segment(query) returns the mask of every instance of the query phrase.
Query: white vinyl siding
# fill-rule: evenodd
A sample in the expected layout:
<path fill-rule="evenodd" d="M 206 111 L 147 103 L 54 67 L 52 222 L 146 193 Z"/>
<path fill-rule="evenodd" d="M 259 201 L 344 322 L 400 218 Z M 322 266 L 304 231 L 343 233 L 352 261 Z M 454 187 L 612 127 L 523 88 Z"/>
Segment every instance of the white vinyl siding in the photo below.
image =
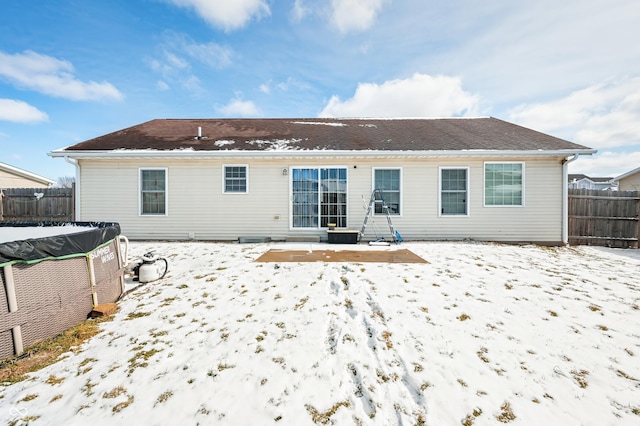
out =
<path fill-rule="evenodd" d="M 236 240 L 240 236 L 269 236 L 275 240 L 293 236 L 317 235 L 326 240 L 326 230 L 321 227 L 300 229 L 291 228 L 291 183 L 292 167 L 315 168 L 320 164 L 324 167 L 346 168 L 348 173 L 346 227 L 360 230 L 366 211 L 362 206 L 370 200 L 373 170 L 382 166 L 402 169 L 402 216 L 392 216 L 393 224 L 405 240 L 473 239 L 495 241 L 562 242 L 562 158 L 526 159 L 526 205 L 517 209 L 484 207 L 484 164 L 488 159 L 468 157 L 462 158 L 417 158 L 369 159 L 345 157 L 320 160 L 311 158 L 292 161 L 284 158 L 246 160 L 242 158 L 161 160 L 157 159 L 80 160 L 78 221 L 111 221 L 120 223 L 123 234 L 132 239 L 187 240 L 192 233 L 197 240 Z M 469 215 L 462 220 L 455 216 L 440 216 L 439 211 L 439 175 L 441 167 L 458 168 L 462 165 L 468 167 Z M 139 167 L 150 168 L 167 168 L 168 175 L 169 216 L 139 216 Z M 247 183 L 251 193 L 241 196 L 223 195 L 223 166 L 245 161 L 250 169 Z M 376 217 L 376 226 L 388 237 L 385 219 Z M 521 162 L 522 158 L 491 158 L 507 162 Z M 366 239 L 374 236 L 372 225 L 367 227 Z"/>
<path fill-rule="evenodd" d="M 486 162 L 484 166 L 484 202 L 485 206 L 524 206 L 524 162 Z"/>
<path fill-rule="evenodd" d="M 632 174 L 624 178 L 619 181 L 619 191 L 640 191 L 640 171 L 639 173 Z"/>
<path fill-rule="evenodd" d="M 45 183 L 25 177 L 0 169 L 0 188 L 47 188 L 51 185 Z"/>
<path fill-rule="evenodd" d="M 139 192 L 140 196 L 139 201 L 140 215 L 149 216 L 157 215 L 162 216 L 167 215 L 168 194 L 167 193 L 167 181 L 168 177 L 166 168 L 141 168 L 139 171 Z"/>

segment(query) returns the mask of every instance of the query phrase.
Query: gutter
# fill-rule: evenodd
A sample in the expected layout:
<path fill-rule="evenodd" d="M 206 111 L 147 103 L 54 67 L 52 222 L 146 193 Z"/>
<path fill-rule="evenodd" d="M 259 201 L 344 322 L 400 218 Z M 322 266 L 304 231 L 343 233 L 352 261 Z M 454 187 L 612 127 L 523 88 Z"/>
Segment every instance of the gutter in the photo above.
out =
<path fill-rule="evenodd" d="M 574 150 L 441 150 L 406 151 L 394 150 L 302 150 L 298 149 L 282 150 L 230 150 L 198 151 L 189 149 L 171 150 L 124 150 L 119 150 L 55 151 L 48 153 L 52 157 L 81 159 L 148 158 L 283 158 L 315 157 L 320 158 L 358 157 L 363 158 L 384 158 L 395 157 L 408 158 L 467 157 L 539 157 L 560 156 L 565 157 L 573 155 L 592 155 L 598 150 L 586 149 L 578 151 Z"/>
<path fill-rule="evenodd" d="M 75 212 L 74 217 L 74 221 L 79 221 L 80 213 L 80 184 L 81 186 L 80 179 L 80 167 L 78 161 L 70 158 L 67 156 L 63 156 L 64 160 L 68 163 L 74 166 L 75 170 L 75 185 L 74 204 L 75 204 L 74 208 Z"/>

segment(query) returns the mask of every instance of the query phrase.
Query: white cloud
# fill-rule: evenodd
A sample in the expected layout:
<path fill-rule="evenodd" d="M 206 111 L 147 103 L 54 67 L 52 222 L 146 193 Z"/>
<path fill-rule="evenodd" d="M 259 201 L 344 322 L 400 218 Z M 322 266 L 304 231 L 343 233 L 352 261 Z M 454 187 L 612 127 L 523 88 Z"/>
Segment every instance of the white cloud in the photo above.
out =
<path fill-rule="evenodd" d="M 291 19 L 295 22 L 299 22 L 303 20 L 307 16 L 311 13 L 311 9 L 305 4 L 303 0 L 295 0 L 290 14 Z"/>
<path fill-rule="evenodd" d="M 69 62 L 31 51 L 14 54 L 8 54 L 0 51 L 0 76 L 20 87 L 39 92 L 47 95 L 74 100 L 99 100 L 110 99 L 119 100 L 123 98 L 122 93 L 110 83 L 106 82 L 99 83 L 94 81 L 84 82 L 77 79 L 74 74 L 74 66 Z"/>
<path fill-rule="evenodd" d="M 270 8 L 265 0 L 166 0 L 179 7 L 194 9 L 208 24 L 228 31 L 240 28 L 246 25 L 247 22 L 253 18 L 258 19 L 264 16 L 270 15 Z"/>
<path fill-rule="evenodd" d="M 7 99 L 0 99 L 0 121 L 7 121 L 25 123 L 33 123 L 49 121 L 48 115 L 35 107 L 25 102 L 17 100 Z"/>
<path fill-rule="evenodd" d="M 186 69 L 190 67 L 189 63 L 187 61 L 173 53 L 165 50 L 164 55 L 166 62 L 167 66 L 171 68 L 180 69 Z"/>
<path fill-rule="evenodd" d="M 331 6 L 332 10 L 331 15 L 331 20 L 341 33 L 346 33 L 352 31 L 361 31 L 369 29 L 373 24 L 385 1 L 386 0 L 331 0 Z"/>
<path fill-rule="evenodd" d="M 233 50 L 225 46 L 211 42 L 207 43 L 197 43 L 189 35 L 168 31 L 163 34 L 163 41 L 158 47 L 159 52 L 156 58 L 147 58 L 147 63 L 151 69 L 161 74 L 165 84 L 176 83 L 189 90 L 196 93 L 202 92 L 199 78 L 193 74 L 193 63 L 199 63 L 213 69 L 221 69 L 231 65 L 234 54 Z"/>
<path fill-rule="evenodd" d="M 218 112 L 228 117 L 253 117 L 260 116 L 261 112 L 257 106 L 251 101 L 244 101 L 237 97 L 229 101 L 227 105 L 217 108 Z"/>
<path fill-rule="evenodd" d="M 170 86 L 165 82 L 161 80 L 160 79 L 157 83 L 157 86 L 159 90 L 164 91 L 170 90 Z"/>
<path fill-rule="evenodd" d="M 477 114 L 478 106 L 478 97 L 463 90 L 459 78 L 444 76 L 432 76 L 416 73 L 410 78 L 402 80 L 390 80 L 379 85 L 374 83 L 360 83 L 353 97 L 344 101 L 340 100 L 337 96 L 333 96 L 319 115 L 321 117 L 444 117 Z"/>
<path fill-rule="evenodd" d="M 630 152 L 622 152 L 606 151 L 593 156 L 582 156 L 577 160 L 569 164 L 569 173 L 578 173 L 587 175 L 593 177 L 616 177 L 621 175 L 636 168 L 640 165 L 640 151 Z"/>
<path fill-rule="evenodd" d="M 182 56 L 184 55 L 213 69 L 221 69 L 231 65 L 234 54 L 233 50 L 226 46 L 211 42 L 207 43 L 197 43 L 187 34 L 170 31 L 166 31 L 163 35 L 163 40 L 161 47 L 166 65 L 175 69 L 188 69 L 192 65 Z"/>
<path fill-rule="evenodd" d="M 309 85 L 306 83 L 295 79 L 291 77 L 289 77 L 285 80 L 274 83 L 271 79 L 267 82 L 260 85 L 259 88 L 260 91 L 265 94 L 270 94 L 273 90 L 277 90 L 282 92 L 286 92 L 290 90 L 304 91 L 309 89 Z"/>
<path fill-rule="evenodd" d="M 519 124 L 546 132 L 558 132 L 574 142 L 600 149 L 604 148 L 628 146 L 640 144 L 640 76 L 591 86 L 574 92 L 562 98 L 543 103 L 519 105 L 509 112 L 509 119 Z"/>
<path fill-rule="evenodd" d="M 185 35 L 185 39 L 180 42 L 178 48 L 182 49 L 192 58 L 212 68 L 217 69 L 224 68 L 232 64 L 233 51 L 229 48 L 212 42 L 208 43 L 192 43 Z"/>

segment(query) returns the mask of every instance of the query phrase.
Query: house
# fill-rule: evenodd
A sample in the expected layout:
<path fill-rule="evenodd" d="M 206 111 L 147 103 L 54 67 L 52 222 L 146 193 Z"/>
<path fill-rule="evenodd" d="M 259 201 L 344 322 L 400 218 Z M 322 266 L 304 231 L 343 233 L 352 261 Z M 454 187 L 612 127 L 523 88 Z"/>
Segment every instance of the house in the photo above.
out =
<path fill-rule="evenodd" d="M 392 119 L 156 119 L 48 153 L 52 156 L 76 163 L 77 218 L 82 221 L 118 221 L 124 234 L 133 239 L 197 240 L 236 240 L 244 236 L 264 236 L 275 240 L 326 239 L 329 222 L 340 228 L 360 229 L 372 191 L 380 188 L 394 225 L 405 240 L 462 239 L 558 244 L 567 241 L 567 164 L 582 155 L 594 154 L 595 150 L 494 118 Z M 372 239 L 385 232 L 386 218 L 379 209 L 370 221 L 362 240 Z"/>
<path fill-rule="evenodd" d="M 579 189 L 602 190 L 617 190 L 617 184 L 612 177 L 590 177 L 583 174 L 568 174 L 568 185 L 569 189 Z"/>
<path fill-rule="evenodd" d="M 639 168 L 634 169 L 615 178 L 614 181 L 619 185 L 619 190 L 624 191 L 640 191 L 640 166 Z"/>
<path fill-rule="evenodd" d="M 0 188 L 46 188 L 55 184 L 55 181 L 13 166 L 0 162 Z"/>

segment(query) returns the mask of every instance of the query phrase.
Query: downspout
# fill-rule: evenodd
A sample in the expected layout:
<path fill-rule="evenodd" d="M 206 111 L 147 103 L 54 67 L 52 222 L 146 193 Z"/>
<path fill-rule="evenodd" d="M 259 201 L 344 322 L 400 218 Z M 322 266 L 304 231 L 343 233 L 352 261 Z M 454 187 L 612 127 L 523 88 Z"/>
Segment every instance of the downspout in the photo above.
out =
<path fill-rule="evenodd" d="M 77 160 L 70 159 L 68 156 L 64 156 L 64 160 L 68 163 L 73 165 L 75 169 L 75 189 L 74 198 L 75 210 L 74 221 L 78 221 L 81 215 L 80 208 L 80 167 Z"/>
<path fill-rule="evenodd" d="M 572 157 L 568 157 L 562 160 L 562 217 L 562 243 L 567 246 L 568 242 L 568 164 L 579 158 L 579 154 L 575 153 Z"/>

